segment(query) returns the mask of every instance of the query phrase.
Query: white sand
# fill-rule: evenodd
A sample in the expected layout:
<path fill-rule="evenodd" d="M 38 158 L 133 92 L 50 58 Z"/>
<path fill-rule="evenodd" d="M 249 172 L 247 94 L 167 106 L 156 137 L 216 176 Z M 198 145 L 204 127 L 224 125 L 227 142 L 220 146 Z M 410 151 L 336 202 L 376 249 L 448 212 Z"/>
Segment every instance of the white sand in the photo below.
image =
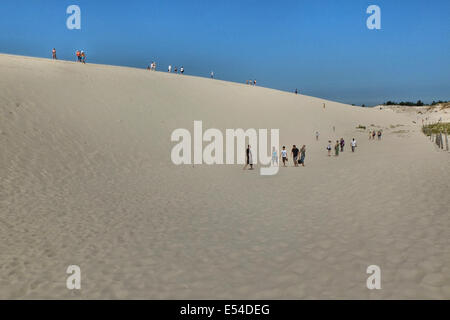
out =
<path fill-rule="evenodd" d="M 0 55 L 0 298 L 151 298 L 208 298 L 264 299 L 344 298 L 357 299 L 450 298 L 450 246 L 449 235 L 450 153 L 440 151 L 425 137 L 409 115 L 387 109 L 366 109 L 328 102 L 325 110 L 320 99 L 262 88 L 208 79 L 126 68 Z M 241 165 L 175 166 L 170 160 L 170 133 L 177 128 L 192 128 L 194 120 L 202 120 L 205 128 L 280 128 L 280 143 L 287 146 L 307 144 L 306 168 L 281 168 L 277 176 L 261 177 L 257 171 L 243 171 Z M 66 267 L 71 264 L 80 265 L 82 273 L 81 291 L 66 289 Z M 382 274 L 382 290 L 368 290 L 366 268 L 372 264 L 380 265 Z M 326 156 L 326 140 L 342 137 L 347 140 L 347 150 L 337 158 Z M 355 129 L 358 124 L 384 130 L 383 141 L 368 141 L 367 132 Z M 355 155 L 348 151 L 351 137 L 356 137 L 359 146 Z M 315 142 L 315 130 L 321 133 L 320 142 Z"/>

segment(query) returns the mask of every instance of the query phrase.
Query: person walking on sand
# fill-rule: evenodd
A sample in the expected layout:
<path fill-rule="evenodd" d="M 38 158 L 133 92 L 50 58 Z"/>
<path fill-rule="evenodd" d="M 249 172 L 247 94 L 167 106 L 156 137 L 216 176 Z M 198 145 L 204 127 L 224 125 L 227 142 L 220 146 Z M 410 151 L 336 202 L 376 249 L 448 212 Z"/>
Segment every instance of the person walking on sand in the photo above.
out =
<path fill-rule="evenodd" d="M 323 105 L 323 109 L 327 108 L 326 107 L 324 102 Z"/>
<path fill-rule="evenodd" d="M 272 166 L 276 165 L 275 164 L 275 162 L 278 167 L 278 158 L 277 151 L 274 145 L 272 148 Z"/>
<path fill-rule="evenodd" d="M 378 140 L 381 140 L 381 137 L 382 133 L 380 129 L 377 134 L 378 138 Z"/>
<path fill-rule="evenodd" d="M 331 156 L 332 145 L 331 144 L 331 140 L 329 140 L 328 143 L 327 147 L 328 155 L 329 156 Z"/>
<path fill-rule="evenodd" d="M 210 73 L 210 78 L 213 79 L 214 79 L 214 73 L 212 70 Z"/>
<path fill-rule="evenodd" d="M 300 150 L 300 158 L 299 162 L 304 168 L 305 164 L 305 159 L 306 151 L 306 147 L 307 146 L 303 145 Z"/>
<path fill-rule="evenodd" d="M 373 130 L 372 135 L 372 140 L 375 140 L 376 133 L 375 130 Z"/>
<path fill-rule="evenodd" d="M 246 169 L 249 164 L 250 166 L 249 170 L 253 170 L 253 167 L 252 154 L 250 145 L 248 145 L 248 148 L 246 150 L 246 165 L 244 166 L 244 170 Z"/>
<path fill-rule="evenodd" d="M 372 138 L 372 133 L 373 132 L 369 131 L 369 140 L 373 139 Z"/>
<path fill-rule="evenodd" d="M 86 62 L 86 56 L 84 51 L 81 51 L 81 60 L 84 65 Z"/>
<path fill-rule="evenodd" d="M 319 133 L 317 130 L 315 136 L 316 134 L 316 141 L 320 140 L 319 139 Z"/>
<path fill-rule="evenodd" d="M 335 156 L 339 156 L 339 152 L 340 146 L 339 140 L 336 140 L 335 149 Z"/>
<path fill-rule="evenodd" d="M 297 167 L 298 167 L 298 159 L 299 149 L 295 146 L 297 145 L 293 145 L 293 147 L 291 151 L 291 153 L 293 157 L 294 166 Z"/>
<path fill-rule="evenodd" d="M 172 67 L 170 64 L 168 67 L 168 72 L 171 73 Z"/>
<path fill-rule="evenodd" d="M 184 68 L 182 65 L 180 68 L 180 73 L 183 74 L 184 74 Z"/>
<path fill-rule="evenodd" d="M 81 53 L 78 49 L 76 52 L 77 60 L 79 62 L 81 62 Z"/>
<path fill-rule="evenodd" d="M 340 141 L 340 151 L 343 152 L 344 150 L 345 142 L 343 138 L 341 138 Z"/>
<path fill-rule="evenodd" d="M 353 138 L 351 142 L 351 146 L 352 152 L 355 152 L 355 149 L 357 145 L 356 142 L 355 138 Z"/>
<path fill-rule="evenodd" d="M 253 80 L 253 85 L 256 86 L 256 79 Z"/>
<path fill-rule="evenodd" d="M 286 163 L 288 159 L 287 158 L 287 151 L 285 146 L 283 146 L 281 152 L 280 156 L 282 157 L 283 166 L 286 167 Z"/>
<path fill-rule="evenodd" d="M 56 50 L 54 47 L 52 50 L 52 59 L 57 60 L 56 51 Z"/>
<path fill-rule="evenodd" d="M 295 93 L 297 96 L 298 92 L 297 87 L 295 90 Z"/>

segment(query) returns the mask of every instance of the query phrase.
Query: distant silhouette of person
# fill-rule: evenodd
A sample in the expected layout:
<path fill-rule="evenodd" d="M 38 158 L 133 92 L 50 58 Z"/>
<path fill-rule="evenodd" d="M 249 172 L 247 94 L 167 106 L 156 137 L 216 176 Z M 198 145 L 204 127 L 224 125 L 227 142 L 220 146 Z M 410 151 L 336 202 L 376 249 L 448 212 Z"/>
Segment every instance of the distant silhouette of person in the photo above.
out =
<path fill-rule="evenodd" d="M 246 169 L 248 165 L 250 165 L 250 169 L 248 170 L 253 170 L 253 165 L 252 154 L 250 145 L 248 145 L 248 148 L 246 150 L 246 164 L 243 169 L 245 170 Z"/>
<path fill-rule="evenodd" d="M 57 59 L 56 53 L 56 49 L 54 47 L 52 50 L 52 59 L 56 59 L 55 60 Z"/>

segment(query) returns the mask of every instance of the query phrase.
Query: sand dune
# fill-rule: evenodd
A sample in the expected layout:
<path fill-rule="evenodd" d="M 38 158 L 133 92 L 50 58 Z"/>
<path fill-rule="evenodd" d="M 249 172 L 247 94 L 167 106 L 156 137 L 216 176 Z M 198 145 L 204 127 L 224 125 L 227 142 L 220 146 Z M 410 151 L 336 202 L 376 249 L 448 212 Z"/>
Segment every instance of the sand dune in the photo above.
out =
<path fill-rule="evenodd" d="M 439 150 L 422 134 L 410 115 L 390 109 L 364 109 L 311 97 L 216 80 L 126 68 L 4 55 L 0 57 L 0 298 L 62 298 L 66 299 L 147 298 L 152 299 L 175 298 L 297 299 L 324 298 L 377 299 L 450 298 L 450 248 L 449 234 L 450 154 Z M 288 146 L 307 144 L 306 168 L 281 168 L 279 174 L 269 177 L 259 175 L 257 170 L 244 172 L 241 165 L 176 166 L 170 161 L 172 131 L 178 127 L 192 130 L 193 120 L 201 120 L 206 128 L 280 128 L 280 144 Z M 341 137 L 358 139 L 357 153 L 345 151 L 338 158 L 328 157 L 325 150 L 328 139 L 335 140 Z M 66 267 L 79 264 L 82 273 L 81 290 L 67 290 L 66 285 Z M 382 274 L 382 290 L 367 290 L 366 267 L 379 264 Z M 383 141 L 369 141 L 365 130 L 355 129 L 359 124 L 384 131 Z M 314 133 L 320 131 L 320 140 L 316 143 Z"/>

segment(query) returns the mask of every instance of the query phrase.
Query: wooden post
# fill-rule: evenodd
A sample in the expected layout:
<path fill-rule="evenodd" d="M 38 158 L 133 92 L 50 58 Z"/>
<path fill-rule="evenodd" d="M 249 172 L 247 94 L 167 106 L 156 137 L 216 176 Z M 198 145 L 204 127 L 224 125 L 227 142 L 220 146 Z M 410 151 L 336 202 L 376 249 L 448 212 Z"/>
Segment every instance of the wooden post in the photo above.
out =
<path fill-rule="evenodd" d="M 449 147 L 448 136 L 448 131 L 446 130 L 445 136 L 446 146 L 446 150 L 449 151 Z"/>

